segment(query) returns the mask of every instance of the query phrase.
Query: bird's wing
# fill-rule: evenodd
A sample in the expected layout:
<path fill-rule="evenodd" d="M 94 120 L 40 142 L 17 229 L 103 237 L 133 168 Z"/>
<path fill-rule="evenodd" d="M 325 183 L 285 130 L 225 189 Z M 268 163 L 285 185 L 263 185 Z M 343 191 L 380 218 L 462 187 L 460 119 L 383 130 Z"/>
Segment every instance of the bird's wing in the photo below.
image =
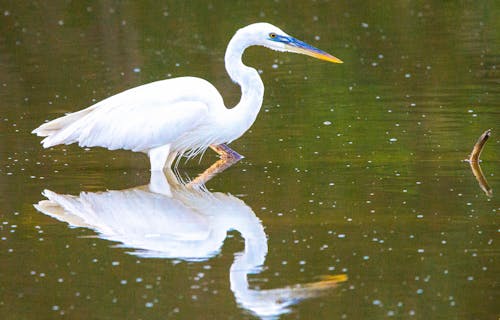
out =
<path fill-rule="evenodd" d="M 117 106 L 113 108 L 98 110 L 81 121 L 82 125 L 78 139 L 79 145 L 89 147 L 98 146 L 105 147 L 111 150 L 122 149 L 137 151 L 142 151 L 170 143 L 183 134 L 192 130 L 205 120 L 207 116 L 207 107 L 204 103 L 195 101 L 179 101 L 165 106 L 152 103 L 129 104 Z"/>
<path fill-rule="evenodd" d="M 225 234 L 221 239 L 213 236 L 213 228 L 210 217 L 204 212 L 200 211 L 177 199 L 149 192 L 136 188 L 127 190 L 92 193 L 82 192 L 79 196 L 61 195 L 46 189 L 43 193 L 49 200 L 41 200 L 34 208 L 45 214 L 67 223 L 74 227 L 85 227 L 95 230 L 101 238 L 121 243 L 120 247 L 134 248 L 139 250 L 130 253 L 144 257 L 164 257 L 191 260 L 207 259 L 215 254 L 221 248 L 226 233 L 225 229 L 219 232 Z"/>
<path fill-rule="evenodd" d="M 208 218 L 199 212 L 190 208 L 177 199 L 144 191 L 135 188 L 126 190 L 91 193 L 92 192 L 82 192 L 77 196 L 58 194 L 49 190 L 44 190 L 43 194 L 49 200 L 41 200 L 34 208 L 61 221 L 69 223 L 72 227 L 85 227 L 93 229 L 105 237 L 114 237 L 119 241 L 126 243 L 132 243 L 138 239 L 147 238 L 152 235 L 173 241 L 184 240 L 203 240 L 207 238 L 210 231 Z"/>
<path fill-rule="evenodd" d="M 136 151 L 143 151 L 173 142 L 178 137 L 194 129 L 208 119 L 209 105 L 216 103 L 222 104 L 222 99 L 216 90 L 206 81 L 196 78 L 178 78 L 155 82 L 128 90 L 108 98 L 86 109 L 52 121 L 44 125 L 44 130 L 51 133 L 43 141 L 44 146 L 48 147 L 59 144 L 68 144 L 76 142 L 85 147 L 99 146 L 111 149 L 124 149 Z"/>

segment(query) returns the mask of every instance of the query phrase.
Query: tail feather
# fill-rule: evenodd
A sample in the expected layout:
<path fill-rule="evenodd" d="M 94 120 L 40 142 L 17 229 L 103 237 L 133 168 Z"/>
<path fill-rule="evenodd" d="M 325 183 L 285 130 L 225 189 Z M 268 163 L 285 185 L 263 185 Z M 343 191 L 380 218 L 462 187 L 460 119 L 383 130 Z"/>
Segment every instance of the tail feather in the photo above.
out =
<path fill-rule="evenodd" d="M 77 215 L 73 214 L 71 210 L 67 210 L 79 205 L 77 197 L 57 194 L 49 190 L 44 190 L 42 194 L 48 198 L 48 200 L 41 200 L 38 204 L 34 204 L 34 207 L 41 212 L 58 220 L 68 223 L 74 227 L 90 227 L 83 218 Z"/>
<path fill-rule="evenodd" d="M 77 141 L 75 140 L 67 140 L 68 134 L 59 135 L 66 129 L 87 115 L 95 109 L 97 105 L 92 106 L 77 112 L 71 113 L 43 124 L 37 128 L 32 131 L 32 133 L 42 137 L 47 137 L 42 140 L 42 145 L 46 148 L 59 144 L 69 144 Z"/>

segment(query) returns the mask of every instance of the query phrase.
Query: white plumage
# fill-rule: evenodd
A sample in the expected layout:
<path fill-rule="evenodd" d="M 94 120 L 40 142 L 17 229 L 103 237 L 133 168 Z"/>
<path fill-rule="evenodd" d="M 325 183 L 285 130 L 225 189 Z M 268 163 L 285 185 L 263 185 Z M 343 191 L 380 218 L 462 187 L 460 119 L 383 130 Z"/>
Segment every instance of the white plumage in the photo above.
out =
<path fill-rule="evenodd" d="M 174 159 L 182 153 L 192 157 L 210 147 L 224 157 L 238 157 L 239 155 L 224 145 L 240 137 L 254 122 L 262 104 L 264 88 L 258 72 L 254 69 L 244 65 L 241 59 L 244 51 L 248 46 L 259 45 L 275 50 L 301 53 L 332 62 L 341 63 L 339 59 L 294 38 L 288 35 L 275 26 L 265 23 L 256 23 L 238 30 L 229 43 L 225 57 L 226 69 L 232 80 L 241 86 L 242 94 L 240 102 L 233 109 L 227 109 L 224 105 L 223 99 L 215 87 L 203 79 L 192 77 L 183 77 L 158 81 L 124 91 L 99 102 L 85 109 L 48 122 L 33 131 L 36 135 L 45 137 L 41 143 L 46 148 L 61 144 L 77 143 L 83 147 L 103 147 L 111 150 L 122 149 L 147 153 L 150 158 L 152 170 L 159 170 L 171 165 Z"/>

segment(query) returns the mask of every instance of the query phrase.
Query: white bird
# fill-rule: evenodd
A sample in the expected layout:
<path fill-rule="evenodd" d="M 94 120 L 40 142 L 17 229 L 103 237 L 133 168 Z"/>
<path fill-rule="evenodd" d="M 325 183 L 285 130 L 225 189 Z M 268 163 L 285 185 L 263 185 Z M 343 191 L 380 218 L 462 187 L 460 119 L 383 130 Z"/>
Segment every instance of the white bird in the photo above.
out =
<path fill-rule="evenodd" d="M 82 147 L 91 147 L 100 146 L 110 150 L 123 149 L 149 154 L 151 170 L 161 170 L 165 167 L 170 167 L 177 156 L 184 155 L 189 158 L 195 156 L 210 147 L 223 158 L 243 158 L 226 145 L 244 134 L 254 122 L 262 104 L 264 91 L 264 86 L 257 70 L 242 63 L 242 54 L 246 48 L 252 46 L 262 46 L 278 51 L 305 54 L 323 60 L 336 63 L 343 63 L 340 59 L 294 38 L 273 25 L 266 23 L 255 23 L 239 29 L 229 42 L 225 56 L 225 67 L 231 79 L 241 87 L 242 96 L 238 104 L 230 109 L 226 108 L 222 97 L 215 87 L 205 80 L 194 77 L 182 77 L 157 81 L 127 90 L 110 97 L 80 111 L 71 113 L 42 125 L 33 131 L 36 135 L 46 137 L 42 142 L 44 149 L 57 145 L 77 143 Z"/>

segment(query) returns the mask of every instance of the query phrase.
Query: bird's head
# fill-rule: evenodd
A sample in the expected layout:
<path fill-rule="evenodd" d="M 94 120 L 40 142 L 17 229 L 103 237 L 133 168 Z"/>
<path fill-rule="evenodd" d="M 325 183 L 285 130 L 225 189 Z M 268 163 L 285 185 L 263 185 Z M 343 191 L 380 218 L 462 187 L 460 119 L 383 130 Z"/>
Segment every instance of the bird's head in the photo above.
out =
<path fill-rule="evenodd" d="M 308 55 L 313 57 L 319 59 L 335 63 L 343 63 L 341 60 L 319 49 L 312 46 L 289 35 L 277 27 L 268 23 L 255 23 L 241 29 L 238 31 L 244 33 L 248 40 L 254 44 L 264 46 L 273 50 L 284 52 L 291 52 Z"/>

